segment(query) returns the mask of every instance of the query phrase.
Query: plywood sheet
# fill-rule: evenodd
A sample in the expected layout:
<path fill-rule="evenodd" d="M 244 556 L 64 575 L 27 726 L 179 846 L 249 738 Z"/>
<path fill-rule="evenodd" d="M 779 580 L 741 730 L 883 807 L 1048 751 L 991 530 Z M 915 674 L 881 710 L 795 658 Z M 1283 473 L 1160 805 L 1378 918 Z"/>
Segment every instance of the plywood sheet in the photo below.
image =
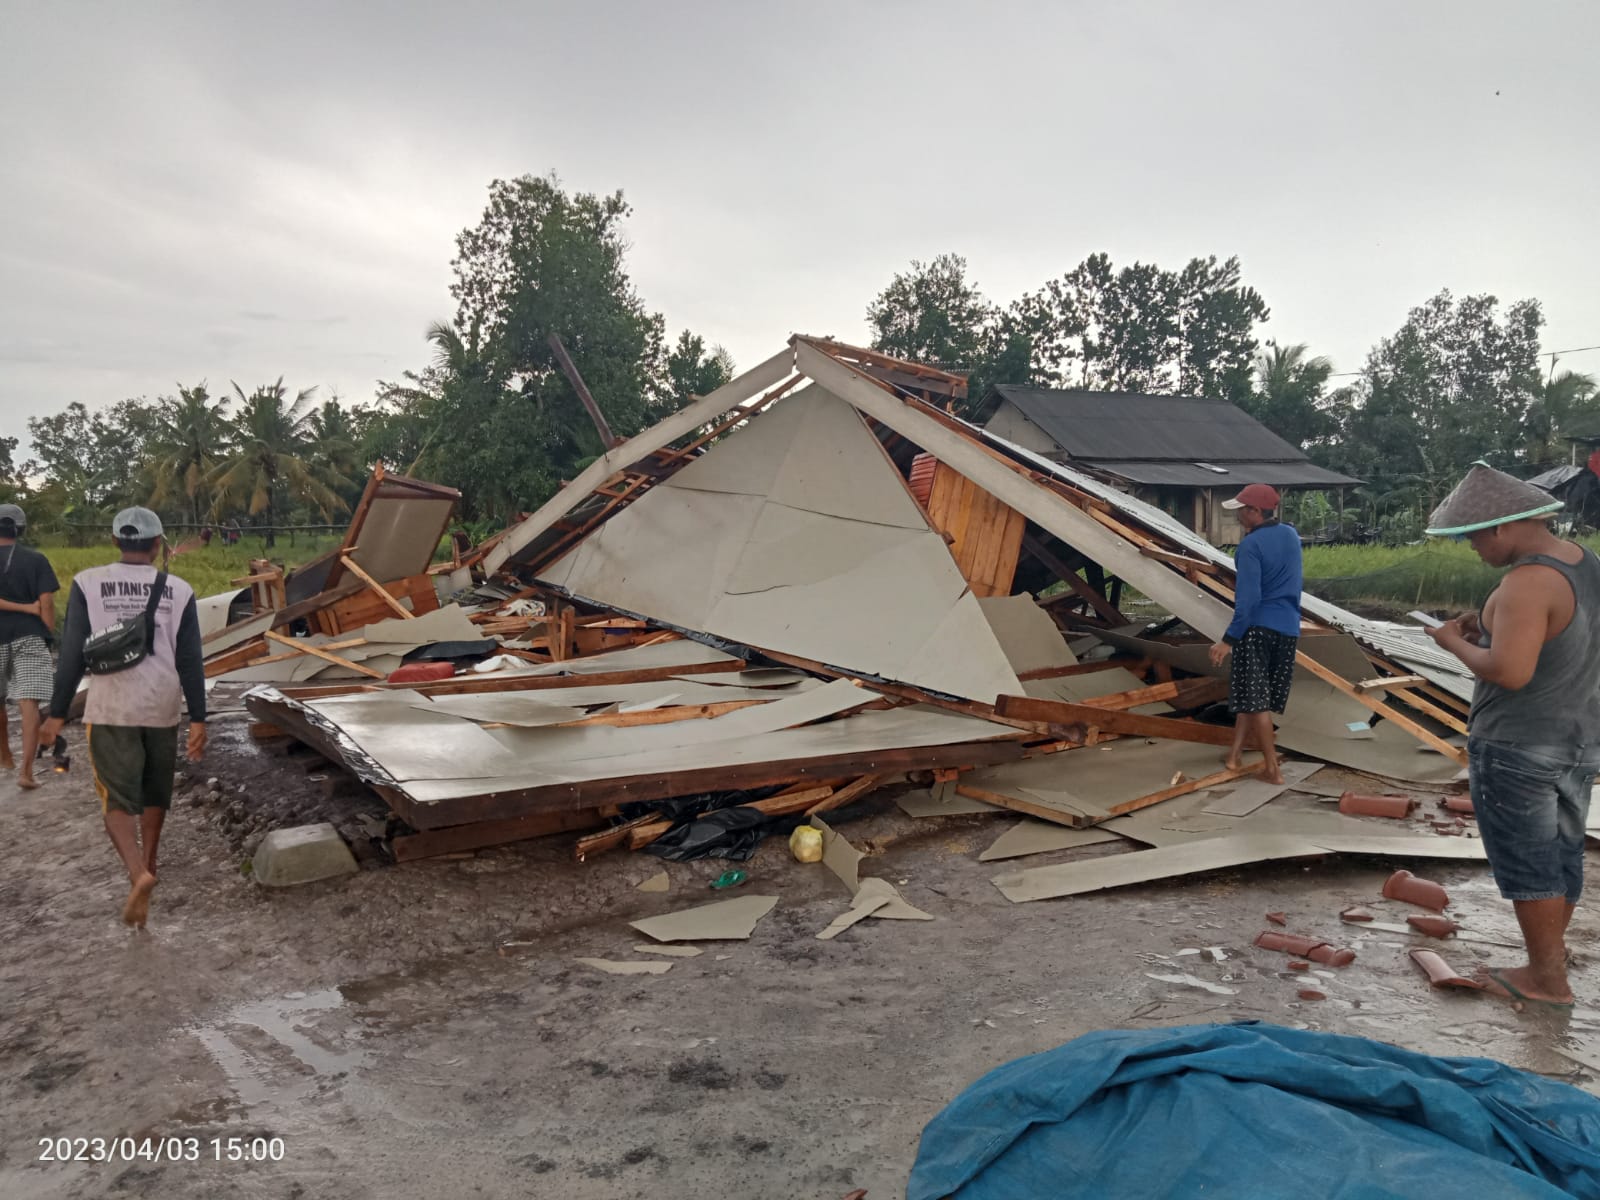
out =
<path fill-rule="evenodd" d="M 1211 800 L 1202 811 L 1215 815 L 1239 817 L 1249 815 L 1269 801 L 1321 769 L 1323 764 L 1316 762 L 1289 762 L 1280 764 L 1284 783 L 1272 784 L 1259 779 L 1245 779 L 1228 786 L 1227 792 Z"/>
<path fill-rule="evenodd" d="M 1308 840 L 1282 835 L 1262 834 L 1209 838 L 1183 844 L 1078 862 L 1033 868 L 994 877 L 993 882 L 1006 898 L 1016 903 L 1074 895 L 1264 861 L 1314 856 L 1325 851 Z"/>
<path fill-rule="evenodd" d="M 1025 798 L 1060 812 L 1063 823 L 1070 823 L 1073 816 L 1099 817 L 1115 805 L 1169 788 L 1176 773 L 1195 780 L 1221 770 L 1220 753 L 1217 747 L 1187 743 L 1123 739 L 1098 747 L 1090 747 L 978 770 L 963 776 L 963 784 L 1005 795 L 1018 792 Z"/>
<path fill-rule="evenodd" d="M 1072 829 L 1031 818 L 1026 818 L 1010 828 L 978 856 L 980 862 L 988 862 L 1108 842 L 1119 842 L 1123 840 L 1118 834 L 1102 828 Z"/>
<path fill-rule="evenodd" d="M 535 677 L 547 676 L 616 673 L 657 668 L 678 667 L 689 668 L 736 661 L 735 656 L 690 640 L 678 639 L 672 641 L 626 648 L 534 667 L 526 673 Z"/>
<path fill-rule="evenodd" d="M 482 641 L 484 636 L 478 626 L 473 624 L 465 611 L 458 605 L 452 604 L 410 619 L 396 617 L 371 623 L 355 634 L 345 635 L 363 637 L 368 643 L 386 643 L 412 647 L 446 641 Z"/>
<path fill-rule="evenodd" d="M 494 779 L 494 790 L 500 793 L 555 784 L 618 778 L 646 777 L 678 772 L 929 746 L 950 745 L 1016 736 L 1011 727 L 915 706 L 896 710 L 863 712 L 823 724 L 784 729 L 757 736 L 729 738 L 692 745 L 652 743 L 649 749 L 638 750 L 639 742 L 630 737 L 610 742 L 606 756 L 561 756 L 541 762 L 520 758 L 516 768 Z M 485 787 L 475 778 L 438 778 L 416 780 L 405 789 L 415 801 L 425 803 L 481 794 Z M 609 731 L 639 736 L 662 726 Z M 555 737 L 573 730 L 525 731 Z M 494 731 L 504 735 L 515 731 Z"/>
<path fill-rule="evenodd" d="M 426 572 L 452 513 L 455 501 L 448 498 L 435 499 L 418 496 L 384 496 L 380 493 L 368 506 L 358 533 L 358 545 L 349 557 L 380 583 L 389 583 Z"/>
<path fill-rule="evenodd" d="M 338 726 L 340 732 L 397 783 L 444 777 L 482 779 L 497 777 L 516 768 L 517 760 L 488 733 L 474 723 L 451 715 L 424 711 L 414 706 L 416 693 L 398 692 L 389 694 L 371 693 L 309 701 L 307 707 Z"/>
<path fill-rule="evenodd" d="M 1020 674 L 1031 671 L 1075 665 L 1077 661 L 1051 617 L 1027 594 L 1011 596 L 980 597 L 979 604 L 988 623 L 1014 671 Z"/>
<path fill-rule="evenodd" d="M 1002 813 L 1008 811 L 991 804 L 961 796 L 952 790 L 948 798 L 943 800 L 937 798 L 926 788 L 907 791 L 896 798 L 896 803 L 907 816 L 917 819 L 957 815 Z"/>
<path fill-rule="evenodd" d="M 544 572 L 546 581 L 588 600 L 756 647 L 792 654 L 856 672 L 987 702 L 1021 688 L 941 537 L 927 526 L 898 473 L 855 411 L 817 387 L 785 399 L 635 502 Z"/>

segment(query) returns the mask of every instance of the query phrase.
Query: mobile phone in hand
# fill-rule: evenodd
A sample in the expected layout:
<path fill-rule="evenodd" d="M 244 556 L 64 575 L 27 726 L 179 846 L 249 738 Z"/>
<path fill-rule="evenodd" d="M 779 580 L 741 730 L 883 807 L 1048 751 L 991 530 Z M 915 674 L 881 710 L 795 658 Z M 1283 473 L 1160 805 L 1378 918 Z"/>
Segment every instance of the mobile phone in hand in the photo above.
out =
<path fill-rule="evenodd" d="M 1445 624 L 1442 621 L 1419 610 L 1414 610 L 1407 614 L 1411 618 L 1427 628 L 1437 628 Z"/>

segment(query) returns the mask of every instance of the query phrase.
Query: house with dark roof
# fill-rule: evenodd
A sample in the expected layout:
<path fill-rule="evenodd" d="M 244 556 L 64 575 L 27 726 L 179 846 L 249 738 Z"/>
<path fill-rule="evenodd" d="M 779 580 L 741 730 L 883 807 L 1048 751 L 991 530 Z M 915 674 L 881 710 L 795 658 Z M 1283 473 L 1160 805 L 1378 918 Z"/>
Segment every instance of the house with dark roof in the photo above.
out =
<path fill-rule="evenodd" d="M 1221 505 L 1247 483 L 1262 482 L 1281 490 L 1340 490 L 1362 481 L 1315 465 L 1299 450 L 1230 402 L 1196 397 L 1052 389 L 998 384 L 987 395 L 984 408 L 993 412 L 984 426 L 993 433 L 1048 458 L 1100 477 L 1127 492 L 1158 506 L 1216 545 L 1236 545 L 1241 534 L 1235 516 Z"/>

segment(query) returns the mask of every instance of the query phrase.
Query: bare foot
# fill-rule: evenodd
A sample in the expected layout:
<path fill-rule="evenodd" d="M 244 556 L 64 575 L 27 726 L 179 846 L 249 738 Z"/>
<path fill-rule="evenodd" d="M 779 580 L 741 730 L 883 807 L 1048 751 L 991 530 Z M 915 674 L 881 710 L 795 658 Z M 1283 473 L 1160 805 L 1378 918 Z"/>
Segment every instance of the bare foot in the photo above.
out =
<path fill-rule="evenodd" d="M 128 896 L 122 915 L 123 923 L 136 928 L 144 928 L 147 921 L 152 891 L 157 883 L 156 877 L 148 872 L 143 872 L 135 881 Z"/>
<path fill-rule="evenodd" d="M 1550 987 L 1548 981 L 1541 981 L 1534 975 L 1531 967 L 1525 965 L 1511 968 L 1483 968 L 1474 976 L 1488 994 L 1509 1002 L 1520 1010 L 1527 1001 L 1543 1006 L 1571 1007 L 1575 1001 L 1569 987 L 1564 983 L 1559 987 Z"/>
<path fill-rule="evenodd" d="M 1285 782 L 1280 770 L 1276 769 L 1269 770 L 1264 764 L 1258 773 L 1260 779 L 1272 785 L 1283 785 Z"/>
<path fill-rule="evenodd" d="M 40 785 L 30 774 L 23 773 L 19 773 L 17 781 L 18 788 L 28 790 L 37 789 Z"/>
<path fill-rule="evenodd" d="M 1243 765 L 1241 760 L 1235 757 L 1230 754 L 1223 757 L 1222 761 L 1226 769 L 1231 770 L 1239 770 Z"/>
<path fill-rule="evenodd" d="M 11 753 L 8 751 L 0 755 L 0 769 L 9 771 L 16 768 L 15 761 Z"/>

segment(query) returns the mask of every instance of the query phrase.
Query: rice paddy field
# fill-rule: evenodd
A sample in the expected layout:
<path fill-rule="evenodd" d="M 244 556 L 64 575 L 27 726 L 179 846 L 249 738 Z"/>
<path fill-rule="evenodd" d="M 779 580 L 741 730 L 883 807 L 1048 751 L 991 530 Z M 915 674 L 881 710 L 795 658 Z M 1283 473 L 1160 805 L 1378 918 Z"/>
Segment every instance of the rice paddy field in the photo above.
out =
<path fill-rule="evenodd" d="M 276 546 L 268 551 L 260 538 L 247 538 L 232 547 L 223 546 L 220 538 L 214 538 L 210 546 L 186 550 L 169 560 L 169 570 L 189 583 L 200 597 L 231 589 L 233 580 L 249 575 L 249 560 L 264 557 L 289 568 L 309 560 L 339 544 L 338 536 L 298 534 L 292 545 L 286 535 L 280 537 Z M 102 545 L 85 547 L 45 544 L 35 546 L 48 557 L 60 583 L 58 614 L 64 613 L 66 596 L 73 576 L 83 569 L 115 561 L 119 555 L 109 541 Z"/>
<path fill-rule="evenodd" d="M 1404 611 L 1411 609 L 1463 609 L 1479 606 L 1496 584 L 1503 571 L 1486 566 L 1464 541 L 1436 540 L 1413 546 L 1351 545 L 1308 546 L 1304 552 L 1305 590 L 1334 603 L 1372 605 Z M 1600 550 L 1600 538 L 1579 539 L 1594 549 Z"/>

